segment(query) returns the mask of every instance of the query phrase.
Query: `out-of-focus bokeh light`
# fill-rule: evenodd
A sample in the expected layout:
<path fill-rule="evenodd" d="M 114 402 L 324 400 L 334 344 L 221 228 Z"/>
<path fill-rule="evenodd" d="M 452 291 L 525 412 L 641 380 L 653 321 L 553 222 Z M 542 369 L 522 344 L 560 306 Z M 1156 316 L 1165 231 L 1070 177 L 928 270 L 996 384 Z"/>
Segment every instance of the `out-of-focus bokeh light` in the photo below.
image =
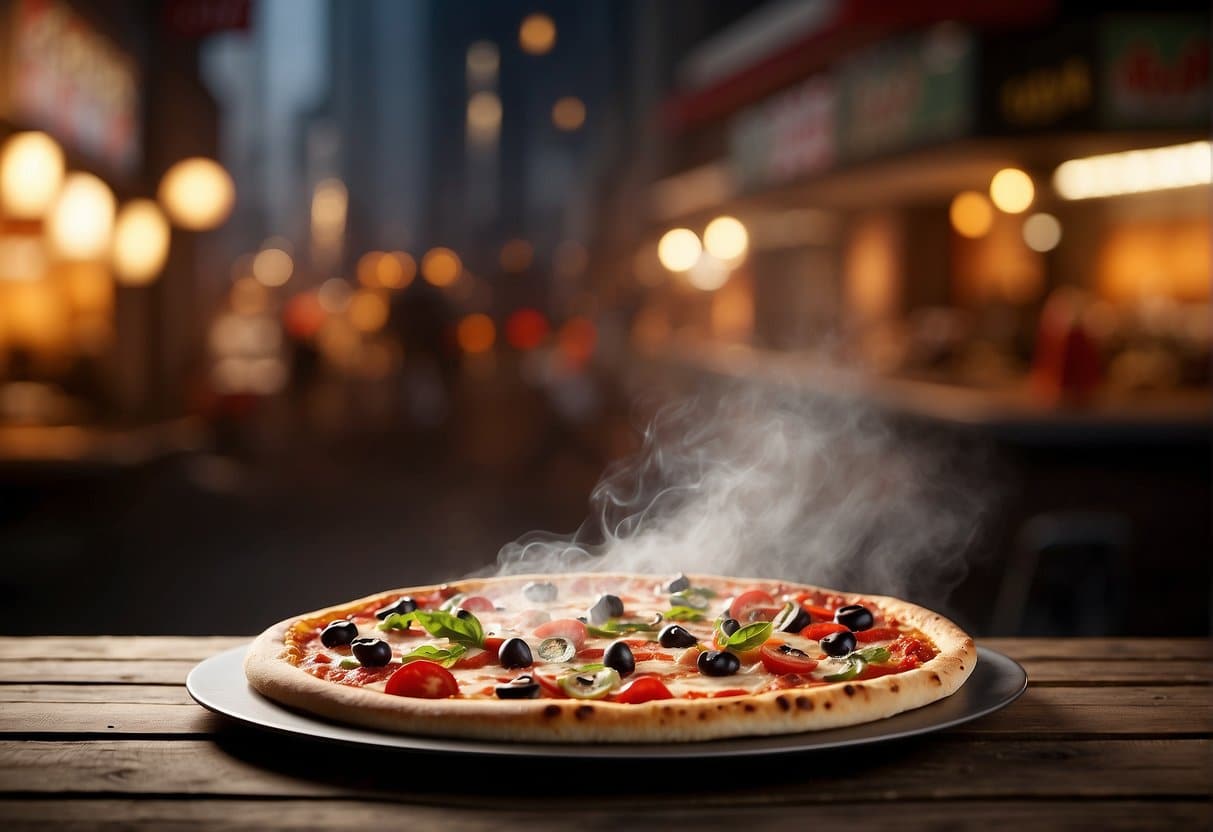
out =
<path fill-rule="evenodd" d="M 47 134 L 35 131 L 16 133 L 8 138 L 0 151 L 0 202 L 6 215 L 18 219 L 37 219 L 43 217 L 50 208 L 63 182 L 65 171 L 64 154 L 57 142 Z"/>
<path fill-rule="evenodd" d="M 134 286 L 145 285 L 155 280 L 163 269 L 168 257 L 171 234 L 169 224 L 156 202 L 149 199 L 135 199 L 126 203 L 119 211 L 115 222 L 112 257 L 116 278 L 122 284 Z"/>
<path fill-rule="evenodd" d="M 1045 213 L 1038 213 L 1030 216 L 1025 220 L 1022 231 L 1024 240 L 1028 247 L 1038 252 L 1047 252 L 1057 247 L 1060 242 L 1062 234 L 1061 224 L 1055 216 Z"/>
<path fill-rule="evenodd" d="M 269 294 L 266 288 L 253 278 L 247 276 L 236 279 L 232 284 L 229 294 L 229 304 L 233 313 L 240 315 L 257 315 L 265 312 L 269 304 Z"/>
<path fill-rule="evenodd" d="M 283 246 L 275 244 L 268 244 L 255 255 L 252 264 L 253 275 L 261 284 L 267 287 L 276 287 L 284 285 L 292 276 L 294 268 L 294 262 L 292 256 Z"/>
<path fill-rule="evenodd" d="M 557 31 L 554 21 L 548 15 L 541 13 L 533 13 L 524 18 L 519 28 L 519 46 L 527 53 L 533 55 L 542 55 L 548 53 L 555 46 Z"/>
<path fill-rule="evenodd" d="M 380 286 L 378 268 L 380 260 L 384 257 L 384 253 L 379 251 L 368 251 L 359 258 L 356 268 L 356 273 L 359 281 L 364 287 L 373 288 Z"/>
<path fill-rule="evenodd" d="M 1207 140 L 1177 145 L 1101 155 L 1066 161 L 1057 168 L 1053 177 L 1054 187 L 1063 199 L 1072 200 L 1137 193 L 1210 184 L 1213 180 L 1213 145 Z"/>
<path fill-rule="evenodd" d="M 367 289 L 359 289 L 350 299 L 347 314 L 353 327 L 363 333 L 371 333 L 379 331 L 387 323 L 389 316 L 389 306 L 384 297 L 373 290 Z"/>
<path fill-rule="evenodd" d="M 533 349 L 541 345 L 547 337 L 550 331 L 549 323 L 542 313 L 532 308 L 524 308 L 516 311 L 507 319 L 505 330 L 506 341 L 514 348 L 520 350 L 528 350 Z"/>
<path fill-rule="evenodd" d="M 702 251 L 702 246 L 698 237 L 691 229 L 677 228 L 666 232 L 659 241 L 657 251 L 659 262 L 667 269 L 674 272 L 683 272 L 691 269 L 700 258 Z"/>
<path fill-rule="evenodd" d="M 597 344 L 597 328 L 591 320 L 582 316 L 575 316 L 566 321 L 559 331 L 557 338 L 559 349 L 565 360 L 571 365 L 577 367 L 585 365 L 592 357 Z"/>
<path fill-rule="evenodd" d="M 323 232 L 339 231 L 344 228 L 348 205 L 348 195 L 346 187 L 340 179 L 330 178 L 321 181 L 316 184 L 313 195 L 311 214 L 313 232 L 319 230 Z"/>
<path fill-rule="evenodd" d="M 553 106 L 552 113 L 552 122 L 558 129 L 568 132 L 576 131 L 583 126 L 586 118 L 586 109 L 584 103 L 578 98 L 574 96 L 566 96 L 557 100 Z"/>
<path fill-rule="evenodd" d="M 748 248 L 749 238 L 745 226 L 736 218 L 729 216 L 722 216 L 714 219 L 705 228 L 703 240 L 704 249 L 712 256 L 727 262 L 737 260 L 744 256 Z"/>
<path fill-rule="evenodd" d="M 407 287 L 415 277 L 417 268 L 414 258 L 406 252 L 401 251 L 386 252 L 377 262 L 377 278 L 380 286 L 390 289 L 399 289 Z"/>
<path fill-rule="evenodd" d="M 513 239 L 506 242 L 502 247 L 499 257 L 499 264 L 504 271 L 512 273 L 518 273 L 526 271 L 533 264 L 534 250 L 531 243 L 522 239 Z"/>
<path fill-rule="evenodd" d="M 352 288 L 348 282 L 339 278 L 332 278 L 327 280 L 319 287 L 317 297 L 324 310 L 331 315 L 339 315 L 345 312 L 350 303 L 352 292 Z"/>
<path fill-rule="evenodd" d="M 949 214 L 952 227 L 961 236 L 973 239 L 979 238 L 987 234 L 993 225 L 994 217 L 993 206 L 984 194 L 974 191 L 966 191 L 958 194 L 951 203 Z"/>
<path fill-rule="evenodd" d="M 731 266 L 726 262 L 711 255 L 702 255 L 686 273 L 687 282 L 697 289 L 704 291 L 714 291 L 724 285 L 729 279 L 731 272 Z"/>
<path fill-rule="evenodd" d="M 472 354 L 484 353 L 492 349 L 496 336 L 496 329 L 491 318 L 482 313 L 473 313 L 463 318 L 458 324 L 456 333 L 458 344 L 463 351 Z"/>
<path fill-rule="evenodd" d="M 218 227 L 228 218 L 235 203 L 236 191 L 232 178 L 218 162 L 204 157 L 191 157 L 175 163 L 164 175 L 159 184 L 158 199 L 173 223 L 188 230 L 201 231 Z"/>
<path fill-rule="evenodd" d="M 499 51 L 496 45 L 490 41 L 481 40 L 471 44 L 467 50 L 466 63 L 467 78 L 471 82 L 485 84 L 493 82 L 497 78 L 499 67 Z"/>
<path fill-rule="evenodd" d="M 467 107 L 467 121 L 469 132 L 474 135 L 483 137 L 494 136 L 499 132 L 502 118 L 502 106 L 499 98 L 495 93 L 488 91 L 475 92 L 469 99 Z"/>
<path fill-rule="evenodd" d="M 1014 168 L 1006 168 L 997 172 L 991 180 L 989 191 L 991 200 L 997 208 L 1007 213 L 1015 214 L 1022 213 L 1031 205 L 1035 195 L 1035 188 L 1031 177 L 1024 171 Z"/>
<path fill-rule="evenodd" d="M 40 237 L 36 235 L 23 235 L 7 234 L 0 236 L 0 281 L 27 282 L 39 281 L 47 274 L 48 262 L 46 249 Z"/>
<path fill-rule="evenodd" d="M 89 173 L 74 172 L 67 175 L 48 216 L 46 229 L 50 246 L 61 258 L 71 260 L 92 260 L 104 258 L 109 252 L 115 217 L 116 201 L 111 189 L 99 178 Z"/>
<path fill-rule="evenodd" d="M 443 247 L 438 247 L 428 250 L 423 258 L 421 266 L 422 275 L 425 280 L 433 285 L 440 287 L 450 286 L 458 279 L 462 269 L 462 264 L 457 254 L 449 248 Z"/>
<path fill-rule="evenodd" d="M 328 317 L 316 291 L 308 291 L 296 295 L 289 300 L 283 311 L 283 319 L 286 330 L 293 338 L 302 339 L 314 337 L 321 329 Z"/>

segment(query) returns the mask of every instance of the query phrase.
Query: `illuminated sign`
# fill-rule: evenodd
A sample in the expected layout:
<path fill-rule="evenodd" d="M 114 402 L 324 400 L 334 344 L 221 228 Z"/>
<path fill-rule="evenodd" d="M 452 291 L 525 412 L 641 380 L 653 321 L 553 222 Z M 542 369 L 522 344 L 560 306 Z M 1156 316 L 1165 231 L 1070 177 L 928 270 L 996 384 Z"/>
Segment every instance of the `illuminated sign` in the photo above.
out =
<path fill-rule="evenodd" d="M 735 121 L 730 130 L 730 160 L 736 180 L 743 188 L 783 182 L 830 167 L 835 159 L 836 102 L 835 87 L 828 77 L 816 77 L 745 112 Z"/>
<path fill-rule="evenodd" d="M 1152 127 L 1179 126 L 1207 126 L 1209 122 L 1210 78 L 1210 41 L 1207 17 L 1168 17 L 1114 18 L 1101 32 L 1101 57 L 1105 67 L 1102 81 L 1103 121 L 1110 126 Z"/>
<path fill-rule="evenodd" d="M 1090 64 L 1085 58 L 1075 56 L 1066 59 L 1058 64 L 1037 69 L 1009 78 L 1001 84 L 998 98 L 1001 118 L 1009 125 L 1019 127 L 1043 126 L 1055 123 L 1070 115 L 1088 110 L 1093 104 L 1094 86 Z"/>
<path fill-rule="evenodd" d="M 115 172 L 130 173 L 137 168 L 141 155 L 138 71 L 133 59 L 92 27 L 61 0 L 18 0 L 11 9 L 11 45 L 5 101 L 7 117 L 23 126 L 37 127 L 53 134 L 72 150 L 110 166 Z"/>

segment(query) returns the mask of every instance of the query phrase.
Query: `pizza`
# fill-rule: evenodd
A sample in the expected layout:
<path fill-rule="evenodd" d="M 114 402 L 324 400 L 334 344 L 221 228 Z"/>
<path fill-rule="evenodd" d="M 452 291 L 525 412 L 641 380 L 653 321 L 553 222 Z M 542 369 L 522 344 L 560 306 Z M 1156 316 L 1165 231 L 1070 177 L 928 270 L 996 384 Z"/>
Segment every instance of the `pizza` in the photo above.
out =
<path fill-rule="evenodd" d="M 956 692 L 973 670 L 977 657 L 973 639 L 940 614 L 893 597 L 853 594 L 803 584 L 719 576 L 585 573 L 468 579 L 446 584 L 393 590 L 294 617 L 271 626 L 255 639 L 245 659 L 246 676 L 255 690 L 282 705 L 328 719 L 393 732 L 445 737 L 564 743 L 605 742 L 679 742 L 812 731 L 874 721 L 940 700 Z"/>

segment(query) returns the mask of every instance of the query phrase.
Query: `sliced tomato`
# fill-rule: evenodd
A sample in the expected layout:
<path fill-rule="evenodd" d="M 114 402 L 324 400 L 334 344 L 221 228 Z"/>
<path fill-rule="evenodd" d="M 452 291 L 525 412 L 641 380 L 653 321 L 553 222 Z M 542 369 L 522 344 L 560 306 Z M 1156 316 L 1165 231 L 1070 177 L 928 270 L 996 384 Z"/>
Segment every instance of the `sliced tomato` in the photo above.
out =
<path fill-rule="evenodd" d="M 588 647 L 582 649 L 577 652 L 576 657 L 583 659 L 595 659 L 602 658 L 605 653 L 605 648 L 597 647 Z"/>
<path fill-rule="evenodd" d="M 633 657 L 635 661 L 665 661 L 672 662 L 676 660 L 673 655 L 668 653 L 646 649 L 633 649 Z"/>
<path fill-rule="evenodd" d="M 897 639 L 902 635 L 900 631 L 896 629 L 887 627 L 875 628 L 854 633 L 856 640 L 861 643 L 871 643 L 879 641 L 891 641 Z"/>
<path fill-rule="evenodd" d="M 568 696 L 560 686 L 555 677 L 532 670 L 530 674 L 534 680 L 538 683 L 548 697 L 559 698 L 568 698 Z"/>
<path fill-rule="evenodd" d="M 778 648 L 765 645 L 760 650 L 760 658 L 766 670 L 774 675 L 795 674 L 807 674 L 818 666 L 818 661 L 810 657 L 783 653 Z"/>
<path fill-rule="evenodd" d="M 555 637 L 561 637 L 570 641 L 576 650 L 580 651 L 585 644 L 588 634 L 584 623 L 575 619 L 556 619 L 540 625 L 533 630 L 533 634 L 537 637 L 543 639 Z"/>
<path fill-rule="evenodd" d="M 495 606 L 491 600 L 483 596 L 474 595 L 464 598 L 459 604 L 460 608 L 474 612 L 490 612 L 495 610 Z"/>
<path fill-rule="evenodd" d="M 711 694 L 711 698 L 723 698 L 727 697 L 749 695 L 750 691 L 743 689 L 728 689 L 720 691 Z"/>
<path fill-rule="evenodd" d="M 655 677 L 645 676 L 636 679 L 621 689 L 613 697 L 613 701 L 628 704 L 638 704 L 650 701 L 669 699 L 673 698 L 672 694 L 664 683 Z"/>
<path fill-rule="evenodd" d="M 497 636 L 487 636 L 484 641 L 484 649 L 468 652 L 457 660 L 454 667 L 460 669 L 479 669 L 487 666 L 497 661 L 500 648 L 505 639 Z"/>
<path fill-rule="evenodd" d="M 831 633 L 850 631 L 845 625 L 831 622 L 821 622 L 823 623 L 812 624 L 802 630 L 800 635 L 806 638 L 820 641 L 822 638 Z"/>
<path fill-rule="evenodd" d="M 418 660 L 405 665 L 394 672 L 387 682 L 385 692 L 393 695 L 431 699 L 446 698 L 459 693 L 459 685 L 453 675 L 439 664 L 424 660 Z"/>
<path fill-rule="evenodd" d="M 760 589 L 750 589 L 737 595 L 731 600 L 729 608 L 729 617 L 735 619 L 743 624 L 751 623 L 755 619 L 751 618 L 751 613 L 757 608 L 771 608 L 777 606 L 773 597 L 765 591 Z"/>

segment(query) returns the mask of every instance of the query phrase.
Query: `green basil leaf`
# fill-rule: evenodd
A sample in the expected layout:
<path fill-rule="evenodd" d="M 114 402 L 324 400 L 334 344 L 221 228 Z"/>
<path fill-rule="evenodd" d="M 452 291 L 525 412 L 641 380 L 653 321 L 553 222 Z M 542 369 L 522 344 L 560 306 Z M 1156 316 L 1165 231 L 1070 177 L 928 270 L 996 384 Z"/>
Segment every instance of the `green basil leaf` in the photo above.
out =
<path fill-rule="evenodd" d="M 760 646 L 770 638 L 773 629 L 771 622 L 756 622 L 743 626 L 725 639 L 724 644 L 725 649 L 740 652 L 748 651 Z"/>
<path fill-rule="evenodd" d="M 433 645 L 423 645 L 402 656 L 401 663 L 406 664 L 419 660 L 424 660 L 434 662 L 446 668 L 452 667 L 468 650 L 466 646 L 457 643 L 444 648 Z"/>
<path fill-rule="evenodd" d="M 574 670 L 575 673 L 597 672 L 605 668 L 605 665 L 601 663 L 592 663 L 576 667 Z"/>
<path fill-rule="evenodd" d="M 340 661 L 339 666 L 342 669 L 355 669 L 362 666 L 360 662 L 355 659 L 349 658 L 345 658 Z"/>
<path fill-rule="evenodd" d="M 384 620 L 377 625 L 378 630 L 386 631 L 396 629 L 403 630 L 407 630 L 411 622 L 415 620 L 413 613 L 392 613 Z"/>
<path fill-rule="evenodd" d="M 855 655 L 857 655 L 869 663 L 878 664 L 889 662 L 891 655 L 888 649 L 884 647 L 871 647 L 856 652 Z"/>
<path fill-rule="evenodd" d="M 604 638 L 612 638 L 622 634 L 631 633 L 649 633 L 657 631 L 657 626 L 646 621 L 626 620 L 611 618 L 599 625 L 587 623 L 586 628 L 589 635 Z"/>
<path fill-rule="evenodd" d="M 685 606 L 675 606 L 663 613 L 663 619 L 670 621 L 699 621 L 705 618 L 704 614 L 700 610 Z"/>
<path fill-rule="evenodd" d="M 454 643 L 470 647 L 483 647 L 485 635 L 481 624 L 475 616 L 470 614 L 463 618 L 448 612 L 437 610 L 415 610 L 404 617 L 417 621 L 431 636 L 446 638 Z M 389 621 L 396 616 L 390 616 Z"/>

